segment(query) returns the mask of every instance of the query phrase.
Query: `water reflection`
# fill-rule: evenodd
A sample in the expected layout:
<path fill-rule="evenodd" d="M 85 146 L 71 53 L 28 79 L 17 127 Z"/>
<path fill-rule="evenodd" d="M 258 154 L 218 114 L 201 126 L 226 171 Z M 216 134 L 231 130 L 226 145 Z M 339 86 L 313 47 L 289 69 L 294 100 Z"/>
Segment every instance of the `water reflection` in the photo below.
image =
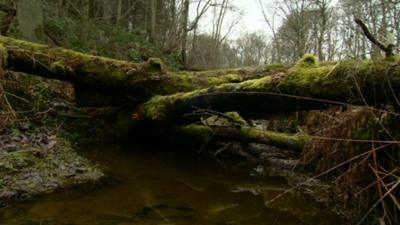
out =
<path fill-rule="evenodd" d="M 264 224 L 268 225 L 315 224 L 321 225 L 340 224 L 337 217 L 306 196 L 288 195 L 267 206 L 264 203 L 289 187 L 283 178 L 257 178 L 224 170 L 219 165 L 204 159 L 199 155 L 181 151 L 177 152 L 171 151 L 135 150 L 112 146 L 101 146 L 86 152 L 87 157 L 98 163 L 117 180 L 112 183 L 87 192 L 77 191 L 67 191 L 25 203 L 20 203 L 0 210 L 0 224 L 20 225 L 103 225 L 164 224 L 246 224 L 253 225 Z"/>

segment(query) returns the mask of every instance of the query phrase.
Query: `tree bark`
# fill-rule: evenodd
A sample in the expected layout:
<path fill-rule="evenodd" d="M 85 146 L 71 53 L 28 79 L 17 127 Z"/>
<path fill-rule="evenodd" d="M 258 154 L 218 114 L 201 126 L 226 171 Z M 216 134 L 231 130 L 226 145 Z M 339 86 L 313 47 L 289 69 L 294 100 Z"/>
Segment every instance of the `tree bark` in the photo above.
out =
<path fill-rule="evenodd" d="M 251 68 L 207 71 L 203 72 L 166 72 L 159 60 L 151 59 L 147 62 L 141 63 L 135 63 L 85 54 L 61 48 L 51 48 L 47 46 L 0 36 L 0 42 L 7 51 L 5 69 L 39 75 L 44 77 L 73 82 L 78 86 L 77 92 L 78 96 L 86 91 L 95 92 L 86 96 L 95 96 L 98 100 L 85 102 L 97 106 L 118 106 L 125 105 L 134 106 L 141 104 L 137 109 L 137 118 L 156 120 L 176 119 L 199 108 L 204 109 L 212 109 L 223 112 L 230 111 L 237 111 L 241 114 L 261 116 L 265 113 L 277 113 L 288 112 L 326 107 L 334 101 L 355 104 L 383 105 L 391 101 L 398 101 L 400 85 L 400 65 L 393 59 L 387 59 L 379 61 L 348 61 L 332 64 L 317 65 L 316 59 L 307 56 L 293 67 L 288 69 L 281 65 L 273 65 L 257 68 Z M 110 97 L 107 103 L 105 96 Z M 256 77 L 260 79 L 247 80 Z"/>
<path fill-rule="evenodd" d="M 140 96 L 151 96 L 152 87 L 161 83 L 161 78 L 165 73 L 160 62 L 156 60 L 152 60 L 142 63 L 135 63 L 85 54 L 78 52 L 61 48 L 51 48 L 47 46 L 19 40 L 7 37 L 0 36 L 0 43 L 7 49 L 7 62 L 6 69 L 38 75 L 48 78 L 62 80 L 93 87 L 98 89 L 117 90 L 123 91 Z"/>
<path fill-rule="evenodd" d="M 347 61 L 335 65 L 331 64 L 321 66 L 313 65 L 303 65 L 299 63 L 282 76 L 266 76 L 262 78 L 238 83 L 225 84 L 217 86 L 185 93 L 181 93 L 165 96 L 156 96 L 138 107 L 135 118 L 160 121 L 165 120 L 187 120 L 182 116 L 198 109 L 210 109 L 221 112 L 235 111 L 245 116 L 262 117 L 267 113 L 276 114 L 314 109 L 320 109 L 337 104 L 354 104 L 380 106 L 392 102 L 398 102 L 400 86 L 400 68 L 398 64 L 388 60 L 380 61 Z"/>
<path fill-rule="evenodd" d="M 0 36 L 0 43 L 7 49 L 7 63 L 5 69 L 37 75 L 49 78 L 72 82 L 76 84 L 78 101 L 80 106 L 120 106 L 133 105 L 142 102 L 155 95 L 166 95 L 178 92 L 185 92 L 231 82 L 240 82 L 247 79 L 263 76 L 287 70 L 283 65 L 274 65 L 265 67 L 232 69 L 197 72 L 193 71 L 175 72 L 169 72 L 165 71 L 160 60 L 151 58 L 148 62 L 136 63 L 91 55 L 61 48 L 52 48 L 48 46 L 15 39 L 7 37 Z"/>
<path fill-rule="evenodd" d="M 150 27 L 150 39 L 152 43 L 156 45 L 157 43 L 157 35 L 156 31 L 157 25 L 157 10 L 158 6 L 157 4 L 157 0 L 150 0 L 150 20 L 151 18 Z"/>
<path fill-rule="evenodd" d="M 16 11 L 15 6 L 11 7 L 4 4 L 0 4 L 0 11 L 2 11 L 6 14 L 0 24 L 0 34 L 3 35 L 7 35 L 11 26 L 11 25 L 14 20 L 16 15 Z"/>
<path fill-rule="evenodd" d="M 305 134 L 292 134 L 261 130 L 256 128 L 248 127 L 214 127 L 202 125 L 189 125 L 178 128 L 178 132 L 182 132 L 184 135 L 194 139 L 200 139 L 200 141 L 207 141 L 211 138 L 220 139 L 230 140 L 234 140 L 246 143 L 259 143 L 286 149 L 301 151 L 305 145 L 307 143 L 312 139 Z"/>
<path fill-rule="evenodd" d="M 189 7 L 190 5 L 189 0 L 185 0 L 184 3 L 182 17 L 182 25 L 181 23 L 182 29 L 182 33 L 181 52 L 181 59 L 183 67 L 185 70 L 187 67 L 187 47 L 188 29 L 189 11 Z"/>

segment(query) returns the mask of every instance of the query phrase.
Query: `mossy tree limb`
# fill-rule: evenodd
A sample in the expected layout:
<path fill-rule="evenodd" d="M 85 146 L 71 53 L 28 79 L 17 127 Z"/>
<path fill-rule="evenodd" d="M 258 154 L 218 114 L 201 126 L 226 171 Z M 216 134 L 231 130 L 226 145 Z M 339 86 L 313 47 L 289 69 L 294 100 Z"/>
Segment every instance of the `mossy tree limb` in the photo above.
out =
<path fill-rule="evenodd" d="M 0 42 L 7 50 L 8 55 L 7 59 L 8 63 L 6 69 L 33 74 L 49 78 L 67 81 L 88 86 L 96 87 L 97 89 L 118 90 L 125 90 L 140 95 L 145 95 L 149 92 L 149 88 L 160 83 L 161 78 L 165 72 L 162 69 L 160 62 L 153 60 L 142 63 L 134 63 L 125 61 L 90 55 L 62 48 L 53 48 L 48 46 L 20 40 L 8 37 L 0 36 Z"/>
<path fill-rule="evenodd" d="M 268 67 L 221 70 L 198 72 L 169 72 L 165 71 L 160 60 L 156 59 L 151 59 L 147 62 L 137 63 L 86 54 L 75 51 L 62 48 L 56 48 L 3 36 L 0 36 L 0 42 L 7 50 L 7 57 L 8 64 L 6 69 L 37 75 L 49 78 L 73 82 L 78 88 L 77 92 L 81 105 L 91 105 L 106 106 L 110 104 L 130 104 L 130 102 L 141 102 L 154 95 L 166 95 L 178 92 L 185 92 L 208 87 L 225 83 L 236 83 L 251 78 L 263 76 L 280 71 L 285 70 L 285 67 L 281 65 L 272 65 Z M 96 94 L 96 98 L 89 98 Z"/>
<path fill-rule="evenodd" d="M 188 125 L 177 128 L 179 131 L 185 135 L 195 139 L 199 139 L 202 141 L 206 141 L 211 139 L 209 138 L 228 140 L 234 140 L 246 143 L 259 143 L 291 150 L 301 151 L 305 145 L 312 139 L 305 134 L 292 134 L 261 130 L 256 128 L 248 127 L 232 127 L 196 125 Z"/>
<path fill-rule="evenodd" d="M 376 45 L 381 50 L 384 52 L 386 57 L 393 57 L 394 55 L 394 53 L 393 52 L 396 46 L 392 43 L 390 43 L 387 45 L 384 44 L 378 40 L 376 38 L 369 30 L 368 28 L 362 20 L 358 18 L 354 18 L 355 22 L 360 26 L 364 34 L 372 44 Z"/>
<path fill-rule="evenodd" d="M 281 77 L 268 76 L 258 79 L 250 80 L 239 83 L 231 83 L 194 91 L 165 96 L 156 96 L 138 107 L 136 118 L 156 120 L 180 119 L 183 115 L 198 109 L 211 109 L 222 112 L 236 111 L 243 115 L 263 115 L 263 113 L 279 113 L 328 107 L 334 101 L 339 101 L 344 103 L 357 104 L 383 105 L 389 102 L 394 102 L 399 99 L 400 81 L 400 67 L 398 63 L 392 60 L 382 60 L 380 61 L 347 61 L 336 64 L 314 65 L 297 64 Z"/>
<path fill-rule="evenodd" d="M 189 92 L 194 90 L 216 86 L 226 83 L 239 83 L 249 79 L 253 79 L 271 75 L 283 73 L 287 71 L 287 67 L 281 64 L 271 64 L 265 66 L 230 69 L 225 69 L 205 71 L 192 71 L 166 72 L 162 79 L 158 85 L 152 85 L 152 87 L 147 94 L 151 96 L 156 95 L 167 95 L 182 92 Z M 128 106 L 137 105 L 137 102 L 143 102 L 148 96 L 143 96 L 133 95 L 123 90 L 114 90 L 111 92 L 99 92 L 96 88 L 92 88 L 87 86 L 75 85 L 76 94 L 79 107 L 80 106 Z"/>

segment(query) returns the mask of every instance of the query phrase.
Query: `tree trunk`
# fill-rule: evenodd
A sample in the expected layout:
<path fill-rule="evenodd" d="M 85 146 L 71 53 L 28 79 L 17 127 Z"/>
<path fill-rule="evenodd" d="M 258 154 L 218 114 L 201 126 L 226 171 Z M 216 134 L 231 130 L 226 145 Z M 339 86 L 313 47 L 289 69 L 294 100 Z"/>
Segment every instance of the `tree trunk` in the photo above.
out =
<path fill-rule="evenodd" d="M 119 25 L 120 25 L 120 24 L 122 17 L 122 7 L 123 3 L 122 5 L 122 0 L 118 0 L 117 10 L 116 17 L 116 24 Z"/>
<path fill-rule="evenodd" d="M 181 52 L 181 57 L 183 68 L 187 69 L 187 41 L 188 33 L 187 29 L 188 27 L 189 11 L 189 7 L 190 5 L 189 0 L 185 0 L 184 2 L 182 20 L 182 33 Z"/>
<path fill-rule="evenodd" d="M 221 112 L 235 111 L 243 115 L 261 117 L 267 113 L 278 114 L 303 110 L 319 109 L 338 104 L 353 104 L 381 106 L 390 102 L 394 102 L 399 98 L 400 82 L 400 67 L 387 60 L 380 61 L 352 61 L 342 62 L 336 65 L 312 66 L 299 64 L 290 69 L 286 74 L 277 74 L 281 76 L 268 76 L 258 79 L 245 81 L 240 83 L 231 83 L 185 93 L 179 93 L 167 96 L 156 96 L 138 107 L 135 118 L 153 120 L 187 120 L 182 115 L 190 113 L 197 109 L 210 109 Z"/>
<path fill-rule="evenodd" d="M 11 25 L 14 20 L 16 15 L 16 11 L 15 6 L 9 6 L 4 4 L 0 4 L 0 11 L 3 11 L 5 14 L 0 24 L 0 34 L 3 35 L 7 35 L 10 29 Z"/>
<path fill-rule="evenodd" d="M 157 44 L 157 35 L 156 31 L 157 23 L 157 0 L 150 0 L 150 40 L 153 44 Z"/>
<path fill-rule="evenodd" d="M 84 21 L 88 21 L 90 17 L 90 12 L 91 8 L 90 10 L 91 3 L 90 5 L 90 0 L 84 0 L 81 2 L 82 6 L 81 15 L 81 19 Z"/>
<path fill-rule="evenodd" d="M 261 130 L 256 128 L 248 127 L 211 127 L 203 125 L 189 125 L 178 128 L 178 132 L 182 132 L 184 135 L 194 139 L 200 139 L 200 141 L 208 141 L 212 138 L 230 140 L 234 140 L 246 143 L 259 143 L 286 149 L 301 151 L 305 145 L 307 143 L 312 139 L 305 134 L 292 134 Z"/>
<path fill-rule="evenodd" d="M 203 72 L 166 72 L 158 60 L 152 59 L 143 63 L 135 63 L 89 55 L 61 48 L 51 48 L 47 46 L 0 36 L 0 42 L 7 51 L 7 56 L 5 69 L 39 75 L 44 77 L 73 82 L 78 86 L 78 94 L 86 91 L 93 92 L 95 96 L 100 102 L 88 102 L 97 106 L 114 105 L 135 105 L 142 103 L 137 109 L 137 118 L 156 120 L 176 119 L 196 108 L 211 109 L 224 112 L 229 111 L 237 111 L 242 114 L 261 116 L 265 113 L 279 113 L 327 107 L 335 101 L 354 104 L 368 104 L 378 106 L 390 102 L 398 101 L 400 85 L 400 68 L 397 63 L 390 59 L 378 61 L 348 61 L 332 64 L 317 65 L 313 57 L 309 56 L 300 61 L 293 67 L 288 69 L 279 65 L 272 65 L 260 68 L 256 68 L 207 71 Z M 104 95 L 111 97 L 109 102 L 102 103 Z M 247 80 L 256 77 L 260 79 Z"/>
<path fill-rule="evenodd" d="M 78 52 L 61 48 L 51 48 L 47 46 L 19 40 L 7 37 L 0 36 L 0 42 L 7 50 L 7 64 L 6 69 L 38 75 L 49 78 L 72 82 L 78 86 L 77 95 L 85 98 L 79 99 L 81 106 L 109 106 L 133 105 L 142 102 L 155 95 L 163 95 L 172 94 L 178 92 L 185 92 L 230 82 L 240 82 L 246 79 L 265 76 L 265 75 L 286 70 L 283 66 L 278 65 L 270 67 L 248 68 L 221 70 L 198 72 L 168 72 L 164 70 L 160 61 L 156 59 L 151 59 L 147 62 L 140 63 L 136 63 L 85 54 Z"/>

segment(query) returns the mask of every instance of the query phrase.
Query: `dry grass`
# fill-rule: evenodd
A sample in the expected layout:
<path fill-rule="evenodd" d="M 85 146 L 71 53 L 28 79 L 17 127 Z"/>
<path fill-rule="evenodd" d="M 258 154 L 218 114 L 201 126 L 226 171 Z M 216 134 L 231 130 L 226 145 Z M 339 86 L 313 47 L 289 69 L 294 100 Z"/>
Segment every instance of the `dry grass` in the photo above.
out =
<path fill-rule="evenodd" d="M 321 112 L 311 112 L 308 117 L 306 123 L 307 132 L 312 135 L 325 138 L 316 138 L 306 146 L 302 156 L 302 163 L 319 176 L 331 181 L 340 187 L 341 192 L 340 196 L 344 202 L 360 208 L 364 213 L 358 224 L 364 224 L 371 215 L 379 213 L 381 224 L 400 224 L 400 217 L 400 171 L 399 167 L 400 163 L 399 145 L 397 141 L 399 136 L 396 125 L 399 119 L 386 113 L 378 113 L 367 108 L 350 108 L 344 111 L 340 107 Z M 354 141 L 361 139 L 369 141 L 364 142 Z"/>

